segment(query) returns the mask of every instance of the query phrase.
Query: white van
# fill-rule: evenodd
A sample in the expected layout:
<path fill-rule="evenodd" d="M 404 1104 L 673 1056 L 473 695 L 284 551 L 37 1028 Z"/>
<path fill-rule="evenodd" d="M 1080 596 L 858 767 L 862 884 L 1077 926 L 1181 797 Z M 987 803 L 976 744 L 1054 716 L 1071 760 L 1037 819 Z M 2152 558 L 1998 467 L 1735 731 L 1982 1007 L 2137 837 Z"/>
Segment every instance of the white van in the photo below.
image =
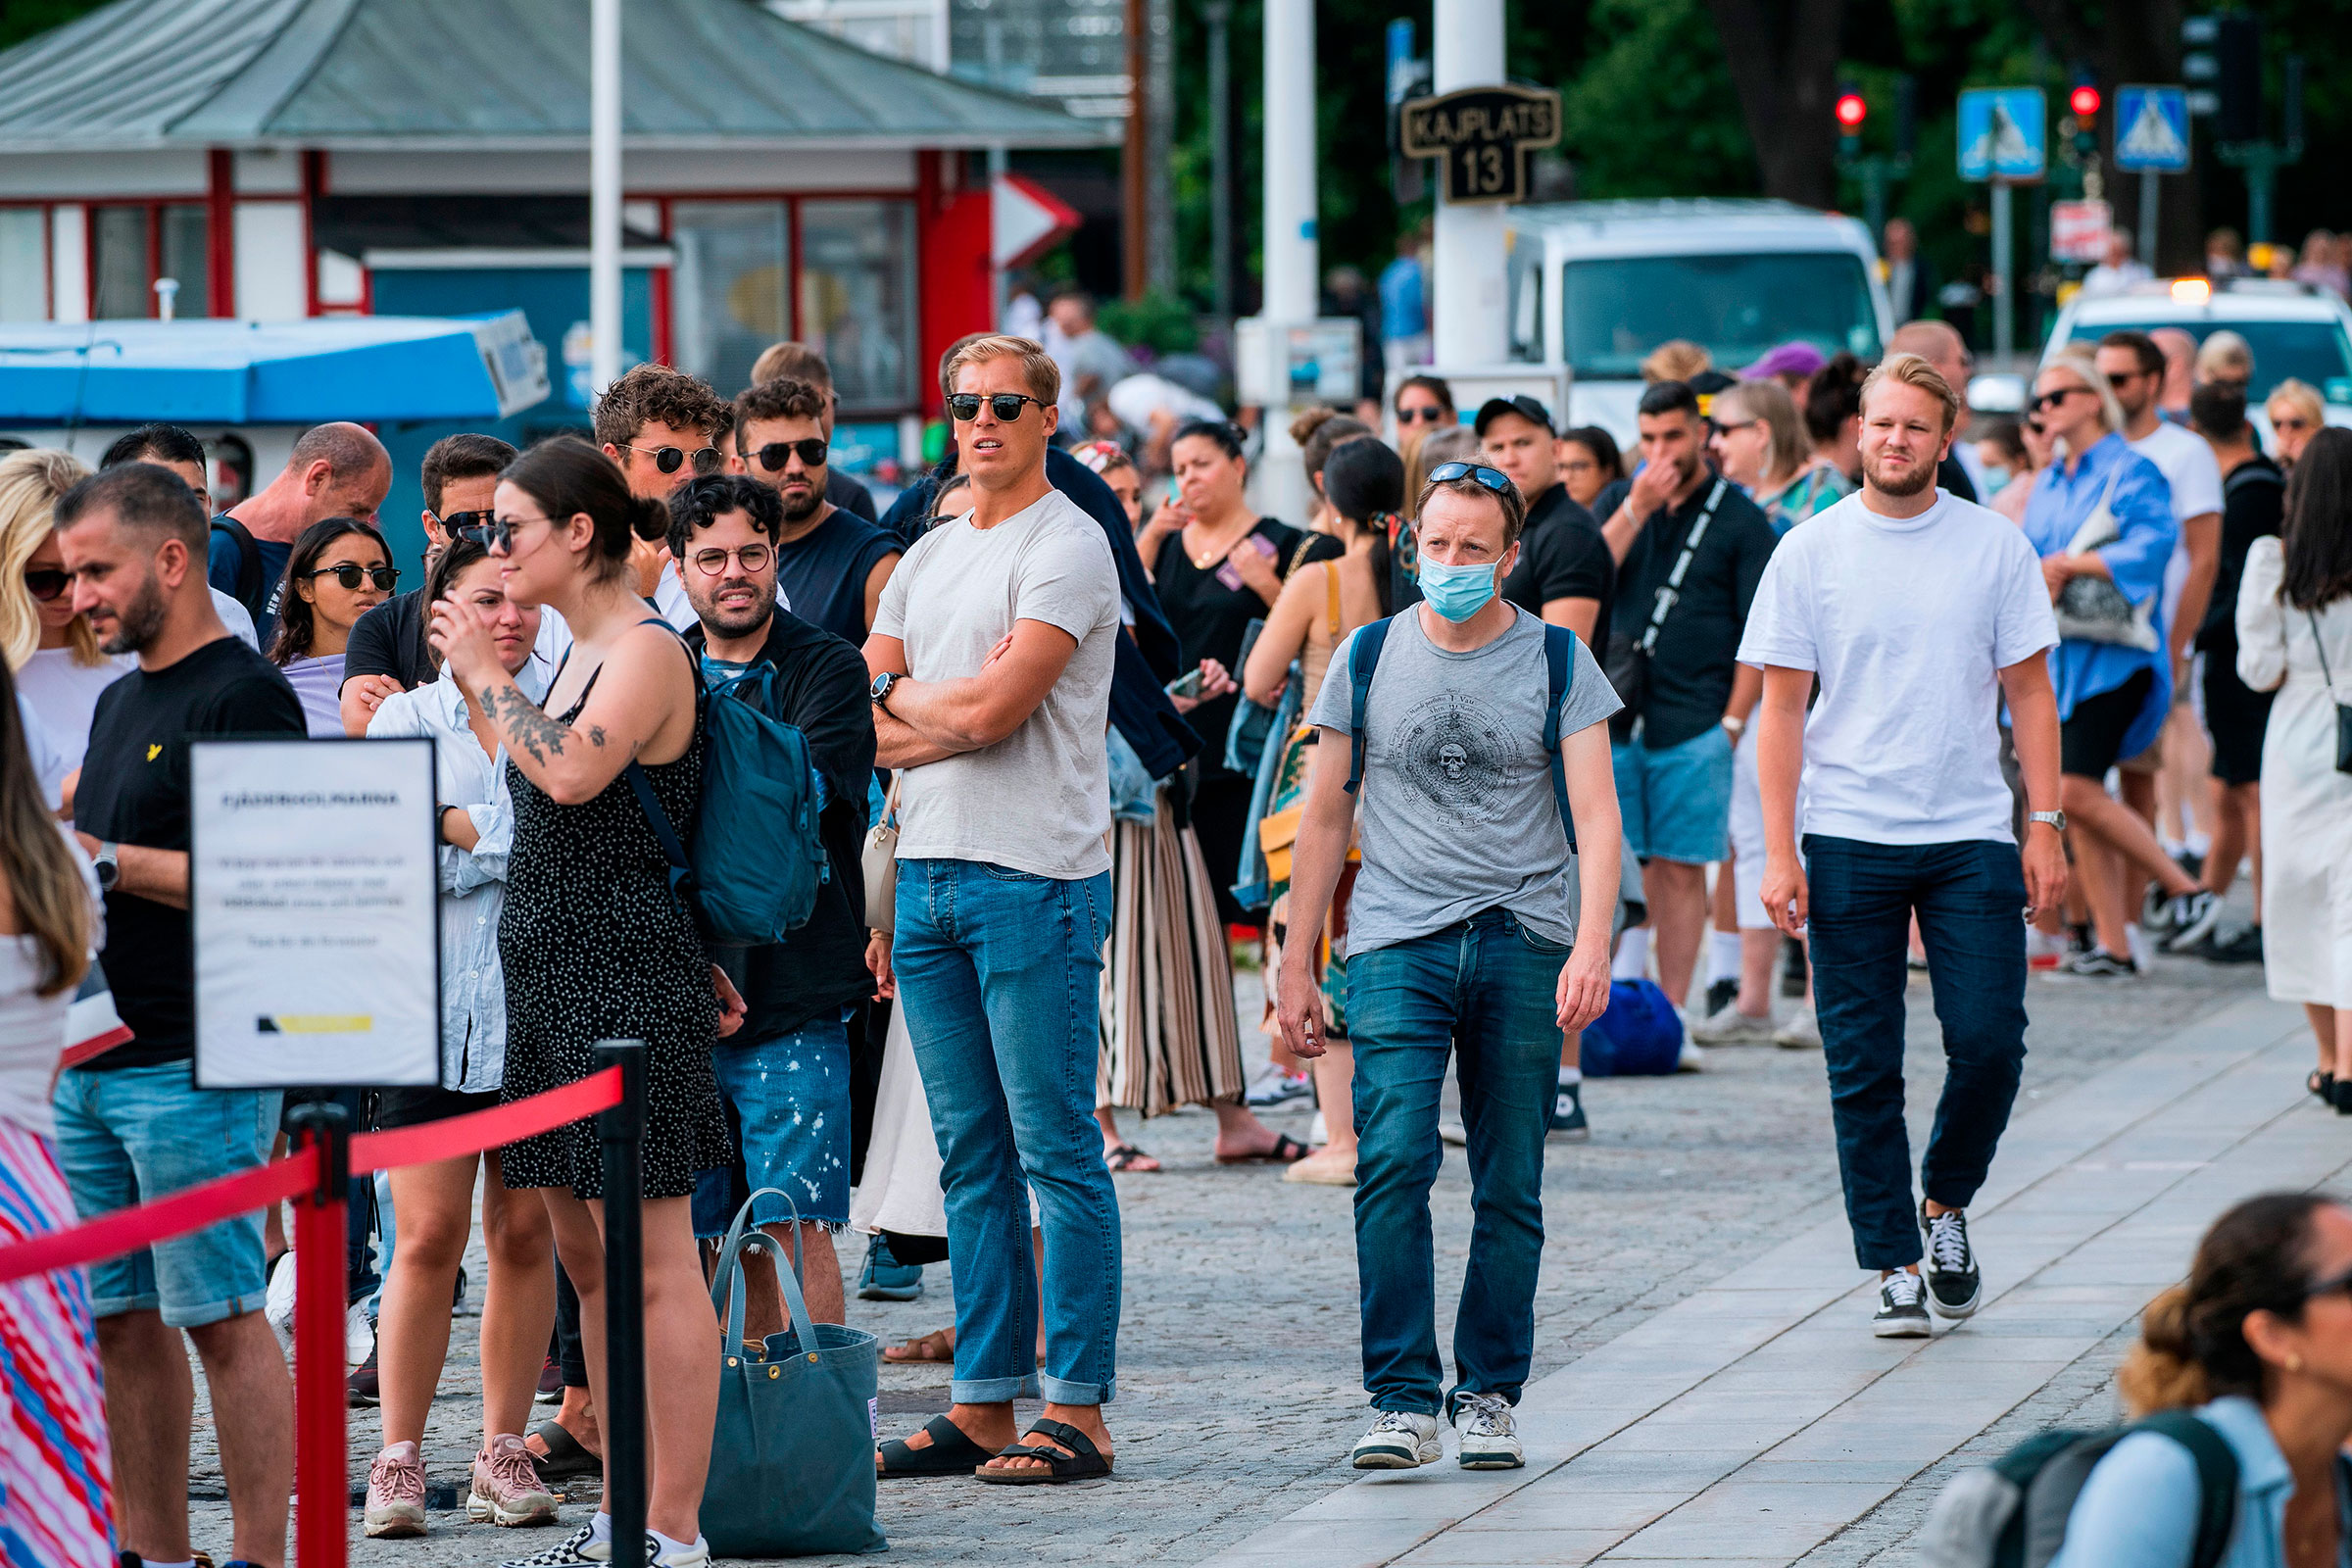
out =
<path fill-rule="evenodd" d="M 1626 444 L 1635 438 L 1641 361 L 1665 341 L 1687 338 L 1708 349 L 1716 368 L 1735 374 L 1778 345 L 1802 338 L 1828 355 L 1843 350 L 1875 362 L 1893 326 L 1873 239 L 1860 220 L 1773 200 L 1690 199 L 1544 204 L 1515 208 L 1508 213 L 1512 361 L 1565 368 L 1571 379 L 1565 426 L 1598 424 Z"/>

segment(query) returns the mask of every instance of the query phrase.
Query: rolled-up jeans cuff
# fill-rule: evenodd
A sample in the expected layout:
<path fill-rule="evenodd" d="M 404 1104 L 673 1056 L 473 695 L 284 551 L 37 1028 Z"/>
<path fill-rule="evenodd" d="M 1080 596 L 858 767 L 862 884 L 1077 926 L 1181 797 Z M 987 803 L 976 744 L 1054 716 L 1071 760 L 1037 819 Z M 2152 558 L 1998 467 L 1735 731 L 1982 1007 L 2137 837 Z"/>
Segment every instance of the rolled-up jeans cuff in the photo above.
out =
<path fill-rule="evenodd" d="M 1048 1402 L 1074 1405 L 1098 1405 L 1112 1402 L 1115 1398 L 1115 1381 L 1106 1384 L 1079 1383 L 1045 1375 L 1038 1379 L 1044 1400 Z"/>
<path fill-rule="evenodd" d="M 961 1404 L 981 1404 L 1008 1402 L 1017 1398 L 1037 1398 L 1041 1396 L 1039 1380 L 1035 1372 L 1024 1376 L 988 1379 L 953 1379 L 951 1387 L 951 1396 L 954 1402 Z"/>

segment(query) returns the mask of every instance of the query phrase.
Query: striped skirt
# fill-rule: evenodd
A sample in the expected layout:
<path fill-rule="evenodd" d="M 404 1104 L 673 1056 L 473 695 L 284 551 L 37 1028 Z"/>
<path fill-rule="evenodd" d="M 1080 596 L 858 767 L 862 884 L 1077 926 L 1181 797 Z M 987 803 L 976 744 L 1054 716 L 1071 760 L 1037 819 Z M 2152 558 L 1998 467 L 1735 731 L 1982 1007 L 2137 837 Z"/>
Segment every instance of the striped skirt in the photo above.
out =
<path fill-rule="evenodd" d="M 0 1283 L 0 1562 L 54 1568 L 115 1568 L 117 1550 L 111 1523 L 111 1461 L 91 1310 L 84 1274 L 77 1269 Z M 50 1140 L 0 1118 L 0 1247 L 78 1223 Z"/>
<path fill-rule="evenodd" d="M 1113 923 L 1101 986 L 1098 1104 L 1136 1109 L 1149 1116 L 1215 1101 L 1238 1102 L 1245 1091 L 1230 953 L 1209 875 L 1196 835 L 1190 827 L 1178 828 L 1163 785 L 1152 824 L 1113 820 Z"/>

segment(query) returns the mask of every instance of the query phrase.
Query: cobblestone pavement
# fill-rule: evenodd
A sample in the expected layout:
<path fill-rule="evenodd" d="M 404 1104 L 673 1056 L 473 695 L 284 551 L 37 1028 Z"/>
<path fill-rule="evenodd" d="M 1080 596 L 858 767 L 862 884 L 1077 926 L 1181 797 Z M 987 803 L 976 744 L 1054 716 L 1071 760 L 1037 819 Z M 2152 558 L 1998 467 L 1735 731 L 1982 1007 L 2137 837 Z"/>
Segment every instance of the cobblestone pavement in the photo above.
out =
<path fill-rule="evenodd" d="M 1356 1357 L 1354 1263 L 1348 1191 L 1283 1184 L 1273 1169 L 1214 1165 L 1212 1117 L 1198 1111 L 1121 1127 L 1169 1168 L 1120 1177 L 1126 1259 L 1118 1402 L 1109 1411 L 1120 1474 L 1110 1483 L 1010 1492 L 953 1481 L 885 1484 L 880 1514 L 897 1561 L 1197 1562 L 1351 1480 L 1343 1456 L 1365 1419 Z M 1586 1096 L 1594 1130 L 1590 1144 L 1551 1143 L 1546 1171 L 1547 1254 L 1538 1298 L 1535 1377 L 1551 1372 L 1727 1272 L 1748 1252 L 1835 1212 L 1838 1185 L 1819 1054 L 1764 1048 L 1718 1049 L 1703 1075 L 1592 1082 Z M 2035 977 L 2024 1099 L 2046 1096 L 2261 987 L 2260 970 L 2166 958 L 2145 979 L 2121 984 Z M 1907 1561 L 1903 1544 L 1947 1470 L 2081 1407 L 2111 1409 L 2108 1374 L 2120 1347 L 2103 1347 L 1984 1436 L 1805 1559 L 1837 1565 Z M 434 1513 L 424 1542 L 354 1543 L 359 1568 L 484 1563 L 550 1545 L 554 1537 L 469 1525 L 462 1512 Z M 479 1415 L 472 1324 L 460 1323 L 424 1449 L 433 1482 L 463 1484 Z M 1468 1229 L 1468 1182 L 1458 1152 L 1450 1151 L 1434 1198 L 1443 1343 L 1447 1342 Z M 948 1405 L 946 1368 L 883 1368 L 883 1431 L 904 1434 Z M 931 1267 L 925 1298 L 909 1304 L 852 1302 L 852 1320 L 891 1341 L 944 1324 L 953 1316 L 945 1264 Z M 1909 1071 L 1915 1139 L 1922 1136 L 1941 1072 L 1928 984 L 1913 978 Z M 226 1506 L 198 1501 L 196 1545 L 226 1557 Z M 194 1486 L 219 1497 L 219 1470 L 209 1423 L 200 1419 Z M 352 1431 L 355 1478 L 381 1441 L 374 1412 L 355 1411 Z M 1270 1114 L 1274 1126 L 1303 1138 L 1310 1112 Z M 1256 1016 L 1254 976 L 1245 976 L 1244 1015 Z"/>

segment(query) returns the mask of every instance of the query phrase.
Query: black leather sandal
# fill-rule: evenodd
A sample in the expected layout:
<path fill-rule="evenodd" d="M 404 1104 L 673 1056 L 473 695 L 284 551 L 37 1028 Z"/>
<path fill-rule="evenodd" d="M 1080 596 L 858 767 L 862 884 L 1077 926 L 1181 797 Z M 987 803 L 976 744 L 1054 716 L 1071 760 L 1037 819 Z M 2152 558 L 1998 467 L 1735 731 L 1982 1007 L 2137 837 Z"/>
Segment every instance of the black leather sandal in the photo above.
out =
<path fill-rule="evenodd" d="M 884 1478 L 912 1477 L 968 1476 L 995 1456 L 943 1414 L 930 1420 L 922 1430 L 932 1440 L 929 1446 L 916 1449 L 901 1439 L 885 1440 L 877 1449 L 882 1462 L 878 1475 Z"/>
<path fill-rule="evenodd" d="M 1066 1423 L 1040 1418 L 1023 1436 L 1044 1436 L 1071 1451 L 1065 1454 L 1044 1446 L 1031 1446 L 1017 1440 L 995 1456 L 1043 1460 L 1049 1468 L 995 1471 L 981 1469 L 975 1473 L 978 1480 L 994 1484 L 1014 1485 L 1054 1484 L 1111 1476 L 1111 1464 L 1082 1431 Z"/>
<path fill-rule="evenodd" d="M 2307 1091 L 2325 1104 L 2333 1104 L 2333 1075 L 2324 1070 L 2315 1069 L 2307 1077 L 2306 1083 Z"/>

